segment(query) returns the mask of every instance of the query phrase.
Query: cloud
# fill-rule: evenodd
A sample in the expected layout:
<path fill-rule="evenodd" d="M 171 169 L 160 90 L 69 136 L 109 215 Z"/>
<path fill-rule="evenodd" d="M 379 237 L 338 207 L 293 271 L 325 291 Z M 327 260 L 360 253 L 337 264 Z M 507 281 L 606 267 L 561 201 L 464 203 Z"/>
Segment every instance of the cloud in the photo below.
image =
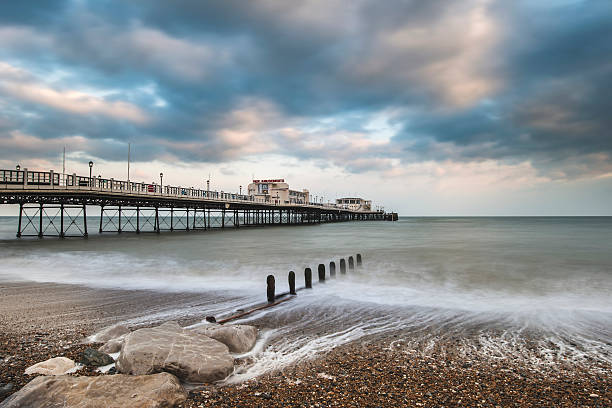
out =
<path fill-rule="evenodd" d="M 565 2 L 542 7 L 534 2 L 496 2 L 491 0 L 371 1 L 304 1 L 298 4 L 265 0 L 208 2 L 194 0 L 109 2 L 56 2 L 51 6 L 23 2 L 0 5 L 0 82 L 0 137 L 15 144 L 14 134 L 30 135 L 48 143 L 74 137 L 86 139 L 82 152 L 109 160 L 119 160 L 128 141 L 139 151 L 138 160 L 162 160 L 189 163 L 224 163 L 237 160 L 255 160 L 271 153 L 359 174 L 400 175 L 422 163 L 452 163 L 476 170 L 488 165 L 517 167 L 531 179 L 562 180 L 603 177 L 610 173 L 612 146 L 609 90 L 612 86 L 612 6 L 606 1 Z M 43 154 L 20 146 L 23 154 Z M 415 167 L 427 172 L 428 166 Z"/>
<path fill-rule="evenodd" d="M 133 104 L 122 101 L 110 101 L 87 93 L 74 90 L 56 90 L 40 82 L 28 72 L 0 61 L 0 93 L 18 100 L 43 105 L 74 114 L 83 115 L 89 114 L 106 116 L 114 119 L 125 120 L 140 124 L 145 124 L 151 120 L 146 113 Z"/>

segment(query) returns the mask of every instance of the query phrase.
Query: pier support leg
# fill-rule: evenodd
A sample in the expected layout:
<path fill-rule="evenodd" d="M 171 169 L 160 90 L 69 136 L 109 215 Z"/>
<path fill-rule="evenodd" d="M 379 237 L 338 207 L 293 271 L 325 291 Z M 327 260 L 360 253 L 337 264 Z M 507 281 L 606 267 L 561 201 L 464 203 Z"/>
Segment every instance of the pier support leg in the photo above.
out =
<path fill-rule="evenodd" d="M 170 212 L 171 216 L 170 225 L 170 231 L 173 231 L 174 230 L 173 225 L 174 225 L 173 220 L 173 216 L 174 210 L 173 212 L 173 207 L 171 207 Z"/>
<path fill-rule="evenodd" d="M 38 237 L 41 238 L 43 237 L 43 205 L 44 204 L 40 203 L 39 212 L 39 226 Z"/>
<path fill-rule="evenodd" d="M 83 204 L 83 212 L 84 230 L 84 237 L 87 238 L 88 236 L 87 219 L 86 206 L 87 205 Z"/>
<path fill-rule="evenodd" d="M 186 208 L 186 223 L 185 221 L 186 227 L 186 231 L 189 231 L 189 208 Z"/>
<path fill-rule="evenodd" d="M 60 238 L 65 238 L 64 227 L 64 204 L 60 204 Z"/>
<path fill-rule="evenodd" d="M 20 203 L 20 207 L 18 223 L 18 228 L 17 232 L 16 237 L 19 238 L 21 237 L 22 229 L 22 219 L 23 207 L 23 203 Z"/>
<path fill-rule="evenodd" d="M 155 207 L 155 227 L 156 233 L 160 233 L 159 213 L 159 208 L 157 207 Z"/>
<path fill-rule="evenodd" d="M 222 212 L 222 223 L 221 227 L 222 229 L 225 228 L 225 209 L 223 209 Z"/>
<path fill-rule="evenodd" d="M 101 209 L 100 216 L 99 229 L 99 233 L 102 234 L 103 224 L 103 217 L 104 211 L 104 207 L 102 204 Z"/>
<path fill-rule="evenodd" d="M 121 219 L 122 209 L 120 205 L 118 207 L 118 233 L 121 233 L 122 230 L 121 225 Z"/>
<path fill-rule="evenodd" d="M 136 209 L 136 219 L 137 217 L 136 233 L 139 234 L 140 232 L 139 216 L 140 212 L 139 206 L 137 206 Z"/>

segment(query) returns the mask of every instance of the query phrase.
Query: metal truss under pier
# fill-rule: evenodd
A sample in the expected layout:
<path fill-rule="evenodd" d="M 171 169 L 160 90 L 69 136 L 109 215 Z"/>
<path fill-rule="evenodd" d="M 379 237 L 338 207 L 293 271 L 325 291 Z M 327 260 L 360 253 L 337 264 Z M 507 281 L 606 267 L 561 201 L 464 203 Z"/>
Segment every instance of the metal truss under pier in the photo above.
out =
<path fill-rule="evenodd" d="M 254 203 L 199 201 L 188 202 L 160 197 L 148 197 L 144 198 L 108 196 L 97 192 L 88 193 L 82 192 L 70 194 L 64 191 L 9 192 L 0 190 L 0 204 L 19 204 L 19 212 L 17 237 L 87 237 L 93 220 L 97 221 L 93 226 L 100 233 L 122 233 L 129 232 L 138 233 L 170 231 L 185 231 L 204 230 L 258 226 L 275 226 L 304 225 L 337 222 L 375 220 L 385 220 L 385 214 L 381 212 L 358 212 L 314 206 L 285 206 Z M 93 206 L 100 207 L 98 219 L 87 215 L 87 208 Z"/>

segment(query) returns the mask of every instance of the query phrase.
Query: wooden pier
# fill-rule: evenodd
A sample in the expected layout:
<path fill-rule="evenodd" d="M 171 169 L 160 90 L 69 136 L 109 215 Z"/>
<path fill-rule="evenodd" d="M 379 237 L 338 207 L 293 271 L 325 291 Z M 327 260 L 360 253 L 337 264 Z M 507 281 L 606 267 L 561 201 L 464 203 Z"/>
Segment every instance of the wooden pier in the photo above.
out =
<path fill-rule="evenodd" d="M 87 237 L 89 232 L 87 208 L 93 206 L 100 208 L 100 214 L 95 226 L 99 233 L 150 232 L 207 230 L 217 228 L 239 228 L 253 226 L 276 226 L 303 225 L 351 221 L 384 220 L 388 218 L 384 211 L 355 211 L 330 204 L 315 203 L 301 204 L 276 204 L 257 200 L 247 195 L 156 184 L 140 183 L 60 173 L 19 170 L 0 170 L 0 204 L 19 204 L 19 216 L 17 228 L 17 237 L 34 236 L 41 238 L 49 236 L 64 238 L 72 236 Z"/>

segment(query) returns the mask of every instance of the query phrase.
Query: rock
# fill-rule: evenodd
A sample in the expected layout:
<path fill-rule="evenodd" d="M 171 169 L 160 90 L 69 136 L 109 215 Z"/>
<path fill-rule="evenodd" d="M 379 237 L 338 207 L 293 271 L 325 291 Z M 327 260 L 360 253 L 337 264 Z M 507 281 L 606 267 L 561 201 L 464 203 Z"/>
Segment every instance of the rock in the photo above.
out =
<path fill-rule="evenodd" d="M 212 338 L 228 346 L 230 352 L 239 353 L 244 353 L 252 349 L 255 344 L 258 332 L 256 327 L 247 325 L 207 325 L 193 328 L 192 330 Z"/>
<path fill-rule="evenodd" d="M 109 407 L 170 408 L 186 400 L 186 393 L 177 378 L 171 374 L 164 373 L 142 376 L 115 375 L 111 376 L 85 377 L 63 376 L 51 377 L 45 376 L 35 378 L 19 391 L 0 404 L 0 408 L 35 407 L 47 407 L 51 408 L 70 407 L 88 408 Z"/>
<path fill-rule="evenodd" d="M 65 357 L 56 357 L 45 361 L 41 362 L 29 367 L 25 371 L 25 375 L 39 374 L 55 376 L 65 374 L 70 371 L 74 369 L 76 366 L 75 362 Z"/>
<path fill-rule="evenodd" d="M 178 324 L 171 322 L 157 327 L 140 329 L 127 335 L 116 364 L 117 372 L 137 375 L 148 374 L 165 371 L 174 374 L 182 380 L 195 383 L 211 382 L 225 378 L 233 371 L 233 360 L 226 345 L 194 331 L 182 329 Z"/>
<path fill-rule="evenodd" d="M 104 329 L 91 337 L 91 340 L 95 342 L 104 343 L 108 342 L 110 340 L 115 339 L 130 333 L 129 328 L 124 325 L 121 324 L 113 326 Z"/>
<path fill-rule="evenodd" d="M 109 354 L 115 353 L 120 351 L 125 339 L 125 335 L 114 339 L 111 339 L 98 349 L 101 352 Z"/>
<path fill-rule="evenodd" d="M 83 365 L 99 367 L 102 366 L 106 366 L 114 363 L 114 359 L 109 355 L 99 351 L 92 348 L 87 348 L 82 352 L 80 361 Z"/>
<path fill-rule="evenodd" d="M 5 383 L 0 383 L 0 397 L 2 397 L 7 394 L 11 392 L 13 388 L 13 384 L 11 383 L 3 384 Z"/>

